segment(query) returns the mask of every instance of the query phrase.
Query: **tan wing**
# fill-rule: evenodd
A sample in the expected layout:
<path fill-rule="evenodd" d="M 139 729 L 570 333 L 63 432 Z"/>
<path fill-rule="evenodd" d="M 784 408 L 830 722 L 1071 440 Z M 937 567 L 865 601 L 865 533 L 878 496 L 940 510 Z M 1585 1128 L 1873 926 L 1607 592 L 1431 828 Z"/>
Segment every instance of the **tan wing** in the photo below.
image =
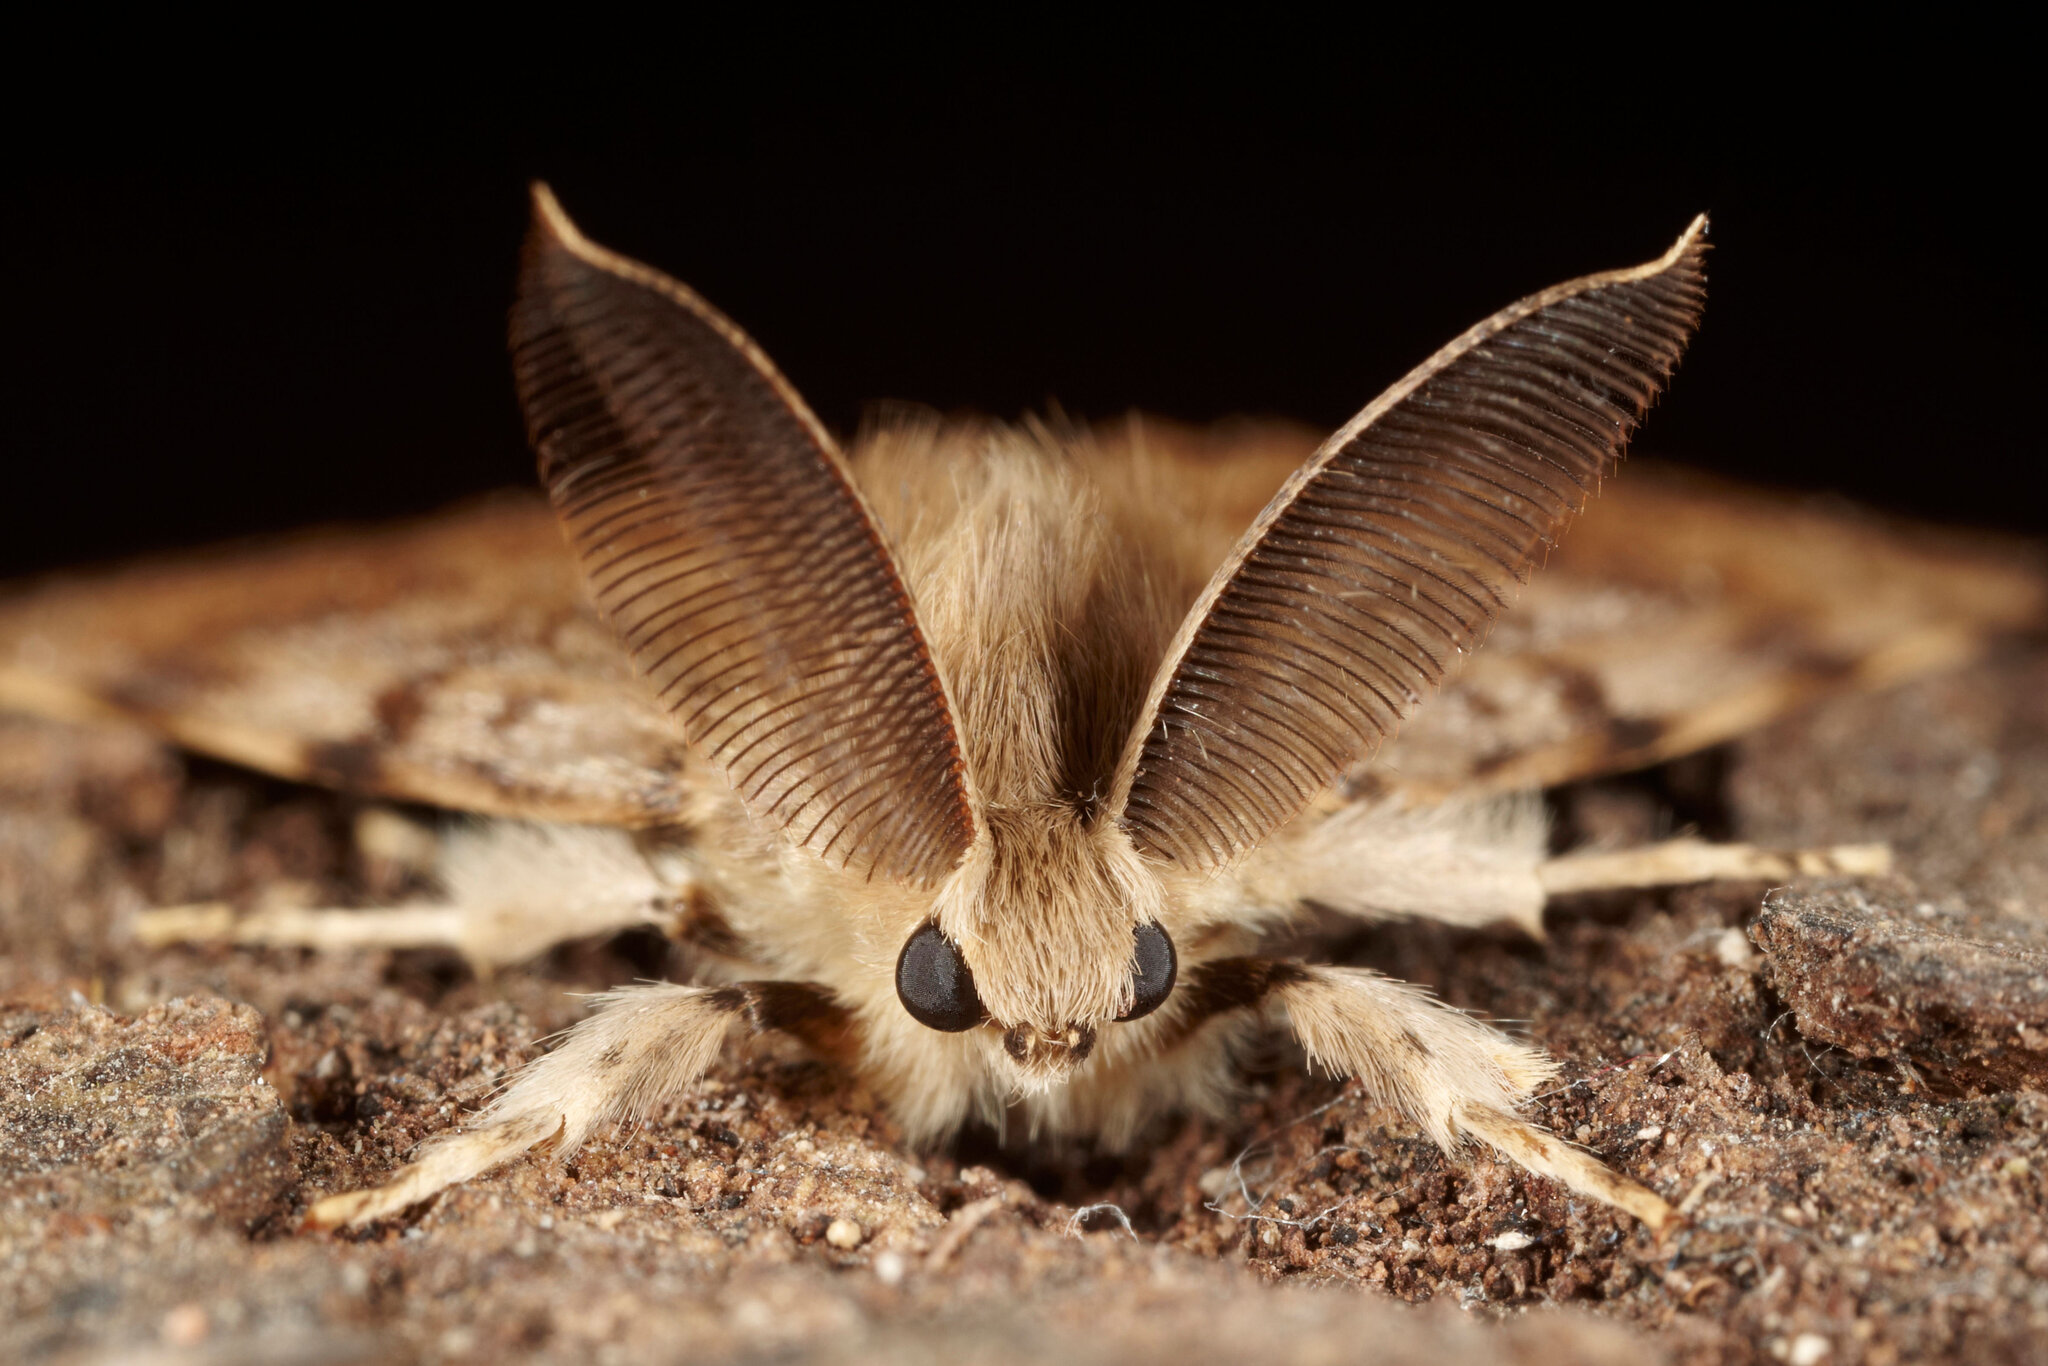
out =
<path fill-rule="evenodd" d="M 676 820 L 685 806 L 683 745 L 583 599 L 553 516 L 537 497 L 498 500 L 407 525 L 310 533 L 272 546 L 234 549 L 50 581 L 0 597 L 0 705 L 73 719 L 113 713 L 139 719 L 192 749 L 281 776 L 484 813 L 639 826 Z"/>
<path fill-rule="evenodd" d="M 1159 672 L 1119 772 L 1111 803 L 1141 851 L 1195 870 L 1222 866 L 1242 857 L 1391 733 L 1460 656 L 1471 650 L 1613 465 L 1683 351 L 1704 300 L 1704 218 L 1654 263 L 1560 284 L 1500 311 L 1438 352 L 1337 432 L 1279 492 L 1196 602 Z"/>
<path fill-rule="evenodd" d="M 948 698 L 893 560 L 833 441 L 788 384 L 740 330 L 680 283 L 584 240 L 543 186 L 539 187 L 512 325 L 514 369 L 542 474 L 597 605 L 681 728 L 758 819 L 830 862 L 929 885 L 957 865 L 978 824 Z"/>

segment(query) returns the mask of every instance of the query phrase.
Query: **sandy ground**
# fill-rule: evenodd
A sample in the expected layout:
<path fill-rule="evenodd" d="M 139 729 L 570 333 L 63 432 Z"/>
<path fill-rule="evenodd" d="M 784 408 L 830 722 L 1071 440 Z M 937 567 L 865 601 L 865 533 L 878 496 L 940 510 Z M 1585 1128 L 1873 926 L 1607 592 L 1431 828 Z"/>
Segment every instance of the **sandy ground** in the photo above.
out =
<path fill-rule="evenodd" d="M 651 932 L 565 946 L 534 966 L 482 980 L 449 954 L 139 948 L 123 929 L 134 909 L 201 899 L 365 901 L 404 891 L 402 873 L 356 857 L 348 801 L 171 754 L 141 735 L 0 719 L 0 1359 L 42 1361 L 903 1360 L 917 1362 L 1367 1361 L 1860 1362 L 2048 1360 L 2048 646 L 1888 694 L 1837 702 L 1730 747 L 1639 776 L 1556 792 L 1560 843 L 1622 843 L 1685 829 L 1783 844 L 1892 840 L 1901 870 L 1887 879 L 1581 897 L 1553 906 L 1548 943 L 1404 924 L 1348 933 L 1341 956 L 1429 984 L 1455 1004 L 1518 1022 L 1568 1065 L 1539 1115 L 1683 1205 L 1687 1222 L 1662 1238 L 1483 1155 L 1451 1161 L 1350 1087 L 1305 1075 L 1277 1042 L 1230 1122 L 1169 1124 L 1137 1158 L 1006 1154 L 985 1138 L 940 1155 L 915 1153 L 847 1077 L 791 1051 L 731 1058 L 658 1120 L 594 1143 L 565 1163 L 527 1160 L 363 1234 L 299 1234 L 296 1220 L 317 1195 L 375 1179 L 482 1095 L 579 1009 L 569 993 L 685 968 Z"/>

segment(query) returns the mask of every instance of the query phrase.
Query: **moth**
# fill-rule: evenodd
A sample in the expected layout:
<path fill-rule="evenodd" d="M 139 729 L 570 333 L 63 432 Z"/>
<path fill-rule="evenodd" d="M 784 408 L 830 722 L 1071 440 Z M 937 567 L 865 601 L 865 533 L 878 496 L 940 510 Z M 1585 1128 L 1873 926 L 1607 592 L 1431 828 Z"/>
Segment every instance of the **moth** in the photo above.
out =
<path fill-rule="evenodd" d="M 182 744 L 275 774 L 479 814 L 430 852 L 445 899 L 379 911 L 163 912 L 151 932 L 335 945 L 440 938 L 485 963 L 512 961 L 567 936 L 656 921 L 692 948 L 696 981 L 619 987 L 476 1115 L 376 1188 L 321 1199 L 308 1222 L 326 1227 L 387 1217 L 531 1149 L 571 1152 L 605 1122 L 644 1114 L 692 1083 L 733 1039 L 781 1030 L 859 1074 L 918 1145 L 982 1119 L 1026 1138 L 1136 1143 L 1162 1113 L 1221 1107 L 1248 1039 L 1275 1026 L 1453 1151 L 1470 1140 L 1660 1227 L 1665 1200 L 1524 1117 L 1556 1063 L 1491 1026 L 1371 970 L 1272 956 L 1264 946 L 1312 913 L 1539 926 L 1548 895 L 1590 887 L 1882 868 L 1883 849 L 1778 852 L 1689 842 L 1550 858 L 1538 788 L 1655 761 L 1728 738 L 1818 694 L 1949 666 L 2040 609 L 2039 583 L 1782 502 L 1665 475 L 1614 496 L 1513 614 L 1508 603 L 1600 487 L 1679 360 L 1704 305 L 1706 219 L 1648 264 L 1568 281 L 1509 305 L 1444 346 L 1319 445 L 1279 424 L 1198 430 L 1139 420 L 1104 429 L 888 414 L 844 452 L 755 343 L 687 286 L 587 240 L 539 185 L 510 328 L 516 381 L 552 510 L 503 499 L 408 527 L 342 532 L 24 589 L 0 598 L 0 704 L 62 718 L 140 718 Z"/>

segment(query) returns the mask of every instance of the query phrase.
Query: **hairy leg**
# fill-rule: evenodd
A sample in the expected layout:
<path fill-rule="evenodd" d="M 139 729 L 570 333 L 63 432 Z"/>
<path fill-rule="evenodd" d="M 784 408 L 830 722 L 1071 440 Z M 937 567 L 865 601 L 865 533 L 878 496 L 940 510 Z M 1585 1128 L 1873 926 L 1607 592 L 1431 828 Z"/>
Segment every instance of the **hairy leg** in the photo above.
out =
<path fill-rule="evenodd" d="M 1783 881 L 1796 876 L 1880 876 L 1891 871 L 1891 850 L 1886 844 L 1842 845 L 1800 849 L 1772 849 L 1744 843 L 1715 843 L 1693 838 L 1681 838 L 1618 851 L 1577 853 L 1546 860 L 1536 871 L 1546 894 L 1553 896 L 1574 892 L 1678 885 L 1719 880 Z"/>
<path fill-rule="evenodd" d="M 730 1026 L 741 1021 L 755 1030 L 780 1029 L 831 1055 L 845 1050 L 852 1026 L 850 1016 L 823 989 L 806 983 L 749 982 L 719 988 L 660 984 L 622 988 L 596 998 L 597 1013 L 568 1030 L 557 1048 L 523 1068 L 505 1089 L 468 1127 L 430 1140 L 416 1159 L 379 1187 L 326 1197 L 309 1210 L 305 1224 L 318 1228 L 357 1224 L 394 1214 L 539 1145 L 563 1154 L 575 1150 L 601 1122 L 643 1115 L 698 1078 L 717 1056 Z"/>
<path fill-rule="evenodd" d="M 206 940 L 326 949 L 389 948 L 443 945 L 457 949 L 480 972 L 535 957 L 561 941 L 652 923 L 673 930 L 686 920 L 692 889 L 686 873 L 677 865 L 657 869 L 628 832 L 609 828 L 504 820 L 462 823 L 444 834 L 389 816 L 358 822 L 357 842 L 362 851 L 406 864 L 440 884 L 441 895 L 416 904 L 351 910 L 269 905 L 244 913 L 218 902 L 145 911 L 134 920 L 134 932 L 145 944 Z"/>
<path fill-rule="evenodd" d="M 1574 892 L 1678 885 L 1717 880 L 1782 880 L 1802 874 L 1873 875 L 1890 871 L 1890 852 L 1883 844 L 1784 850 L 1683 838 L 1622 850 L 1547 856 L 1548 818 L 1536 793 L 1474 801 L 1451 801 L 1413 809 L 1391 803 L 1353 803 L 1276 840 L 1248 860 L 1232 879 L 1219 881 L 1215 893 L 1219 919 L 1240 905 L 1279 907 L 1310 903 L 1369 920 L 1416 916 L 1450 924 L 1477 926 L 1509 922 L 1540 937 L 1546 900 Z"/>
<path fill-rule="evenodd" d="M 1555 1074 L 1556 1066 L 1546 1055 L 1430 998 L 1421 990 L 1365 969 L 1301 964 L 1274 959 L 1238 958 L 1212 961 L 1191 970 L 1186 988 L 1192 995 L 1184 1026 L 1191 1029 L 1209 1016 L 1233 1009 L 1278 1006 L 1312 1060 L 1339 1076 L 1356 1076 L 1375 1097 L 1399 1109 L 1450 1153 L 1469 1137 L 1481 1140 L 1528 1169 L 1632 1215 L 1658 1230 L 1672 1217 L 1669 1205 L 1654 1193 L 1522 1118 L 1518 1111 L 1537 1086 Z"/>

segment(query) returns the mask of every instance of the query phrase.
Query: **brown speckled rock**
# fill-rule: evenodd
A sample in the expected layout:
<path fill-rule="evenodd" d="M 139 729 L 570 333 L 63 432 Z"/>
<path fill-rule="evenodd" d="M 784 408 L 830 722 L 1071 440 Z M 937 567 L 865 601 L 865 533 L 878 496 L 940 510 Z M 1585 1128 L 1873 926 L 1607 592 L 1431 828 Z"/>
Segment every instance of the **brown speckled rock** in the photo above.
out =
<path fill-rule="evenodd" d="M 0 1239 L 30 1237 L 52 1219 L 116 1220 L 209 1219 L 242 1234 L 272 1215 L 297 1176 L 286 1150 L 285 1109 L 261 1074 L 269 1053 L 263 1021 L 252 1008 L 205 995 L 172 1000 L 129 1020 L 74 996 L 69 1002 L 0 1001 Z"/>
<path fill-rule="evenodd" d="M 2005 942 L 1978 940 L 1928 927 L 1903 900 L 1848 888 L 1833 891 L 1781 890 L 1769 895 L 1751 933 L 1766 959 L 1766 980 L 1791 1010 L 1802 1036 L 1843 1048 L 1857 1058 L 1901 1058 L 1949 1086 L 1994 1090 L 2048 1087 L 2048 954 Z"/>

